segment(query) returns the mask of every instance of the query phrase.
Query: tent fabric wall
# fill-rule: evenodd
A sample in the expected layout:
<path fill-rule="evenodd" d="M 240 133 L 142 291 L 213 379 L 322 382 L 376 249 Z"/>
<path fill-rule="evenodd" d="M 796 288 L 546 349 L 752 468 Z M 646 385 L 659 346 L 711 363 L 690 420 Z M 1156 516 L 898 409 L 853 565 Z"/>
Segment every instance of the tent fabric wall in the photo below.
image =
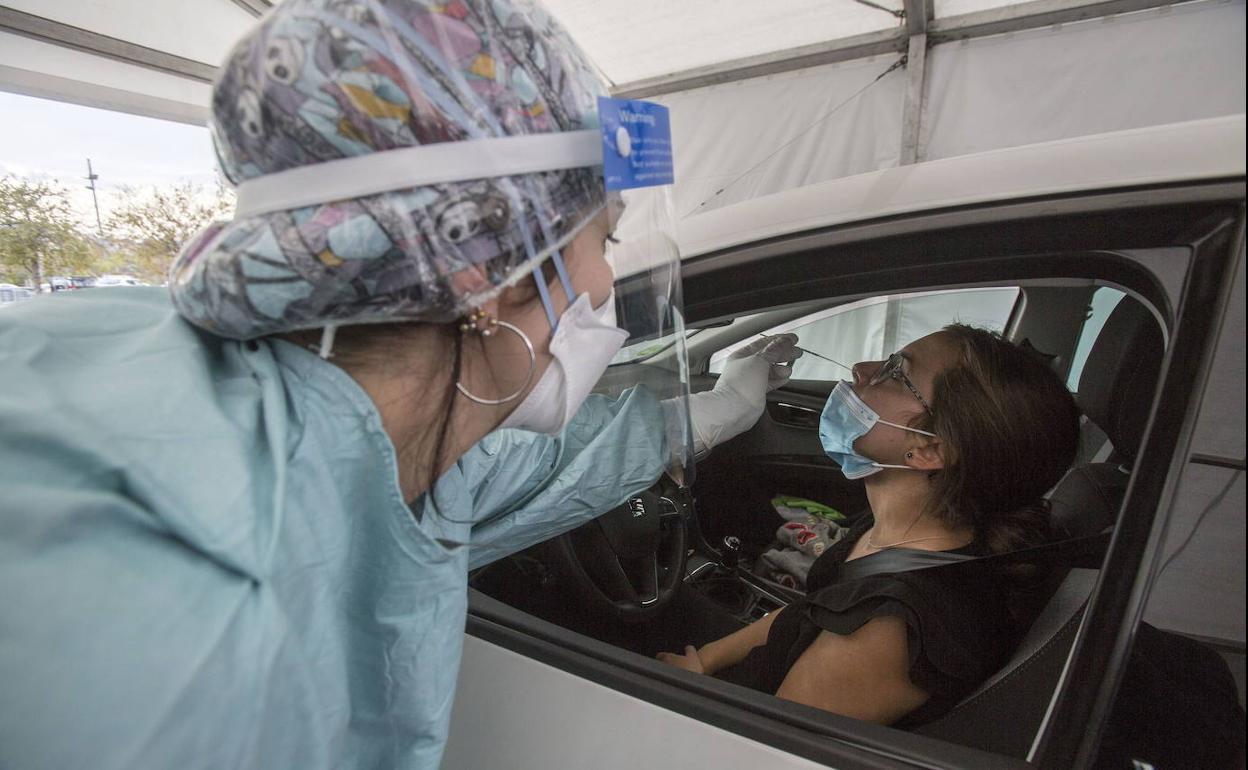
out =
<path fill-rule="evenodd" d="M 937 45 L 930 50 L 920 134 L 920 160 L 929 160 L 1043 141 L 1245 112 L 1245 0 L 1207 0 L 1195 3 L 1053 27 Z M 740 201 L 818 182 L 896 166 L 900 162 L 906 74 L 900 69 L 853 96 L 898 59 L 880 56 L 658 96 L 653 99 L 671 107 L 676 169 L 675 202 L 678 219 Z M 827 112 L 849 99 L 828 118 Z"/>
<path fill-rule="evenodd" d="M 1194 464 L 1188 466 L 1181 477 L 1162 560 L 1163 565 L 1174 553 L 1180 552 L 1155 581 L 1146 606 L 1144 619 L 1159 627 L 1241 646 L 1245 644 L 1245 512 L 1245 473 L 1240 471 Z M 1214 504 L 1202 520 L 1199 516 L 1210 504 Z"/>
<path fill-rule="evenodd" d="M 1238 0 L 1196 3 L 1011 34 L 955 42 L 933 47 L 928 56 L 928 82 L 919 151 L 920 160 L 932 160 L 994 149 L 1127 129 L 1245 112 L 1245 5 Z"/>
<path fill-rule="evenodd" d="M 870 84 L 898 60 L 898 56 L 883 56 L 823 66 L 656 97 L 671 110 L 676 169 L 675 208 L 679 217 L 783 190 L 897 165 L 900 157 L 900 132 L 906 80 L 901 68 Z M 754 170 L 749 170 L 789 140 L 794 142 Z"/>
<path fill-rule="evenodd" d="M 1156 580 L 1145 611 L 1145 619 L 1157 626 L 1244 645 L 1245 641 L 1245 472 L 1190 463 L 1181 476 L 1174 511 L 1163 552 L 1163 560 L 1178 554 L 1168 569 Z M 1242 255 L 1195 430 L 1191 452 L 1241 460 L 1245 457 L 1245 321 L 1245 268 Z M 1209 507 L 1225 489 L 1221 500 Z M 1217 597 L 1217 601 L 1207 601 L 1205 597 Z M 1202 513 L 1198 531 L 1193 532 Z"/>

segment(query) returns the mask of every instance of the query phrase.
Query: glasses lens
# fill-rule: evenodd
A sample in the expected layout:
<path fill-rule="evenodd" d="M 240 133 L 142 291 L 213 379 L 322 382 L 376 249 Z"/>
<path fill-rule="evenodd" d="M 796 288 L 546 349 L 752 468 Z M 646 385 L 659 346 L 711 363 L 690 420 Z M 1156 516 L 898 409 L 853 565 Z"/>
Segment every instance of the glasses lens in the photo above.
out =
<path fill-rule="evenodd" d="M 903 359 L 899 354 L 893 353 L 888 358 L 871 379 L 868 384 L 872 386 L 878 385 L 888 379 L 896 377 L 898 370 Z"/>

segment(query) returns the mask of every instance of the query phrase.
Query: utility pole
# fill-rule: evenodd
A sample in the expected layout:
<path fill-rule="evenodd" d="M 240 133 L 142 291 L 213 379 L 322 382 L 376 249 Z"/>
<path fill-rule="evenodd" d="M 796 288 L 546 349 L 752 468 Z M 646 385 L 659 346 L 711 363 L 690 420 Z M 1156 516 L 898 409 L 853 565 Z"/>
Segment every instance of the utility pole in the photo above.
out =
<path fill-rule="evenodd" d="M 102 237 L 102 224 L 98 204 L 98 200 L 96 192 L 96 181 L 99 177 L 92 170 L 91 160 L 87 158 L 88 174 L 86 178 L 90 183 L 88 187 L 92 192 L 93 200 L 97 222 L 97 230 Z"/>

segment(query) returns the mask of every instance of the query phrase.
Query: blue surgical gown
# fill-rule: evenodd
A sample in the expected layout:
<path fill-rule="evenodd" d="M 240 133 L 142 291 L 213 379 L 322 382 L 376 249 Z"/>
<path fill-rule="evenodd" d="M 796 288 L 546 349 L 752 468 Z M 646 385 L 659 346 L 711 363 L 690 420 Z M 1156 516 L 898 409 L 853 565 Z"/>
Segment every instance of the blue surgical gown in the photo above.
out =
<path fill-rule="evenodd" d="M 592 396 L 560 439 L 519 431 L 494 432 L 465 454 L 436 484 L 437 511 L 423 499 L 409 509 L 397 486 L 395 453 L 372 402 L 346 373 L 298 346 L 278 341 L 239 343 L 204 335 L 178 318 L 160 289 L 118 288 L 40 298 L 0 313 L 0 768 L 300 768 L 434 768 L 441 759 L 461 653 L 469 570 L 575 527 L 649 485 L 661 474 L 665 453 L 660 404 L 641 388 L 614 400 Z"/>

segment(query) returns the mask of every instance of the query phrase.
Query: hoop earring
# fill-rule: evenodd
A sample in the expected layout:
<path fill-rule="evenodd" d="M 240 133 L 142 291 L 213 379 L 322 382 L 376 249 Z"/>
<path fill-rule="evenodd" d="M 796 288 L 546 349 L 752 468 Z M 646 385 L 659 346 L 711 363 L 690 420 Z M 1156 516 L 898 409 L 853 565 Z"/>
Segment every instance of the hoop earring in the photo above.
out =
<path fill-rule="evenodd" d="M 468 391 L 459 381 L 455 385 L 460 394 L 475 403 L 487 406 L 497 406 L 513 401 L 526 391 L 534 377 L 536 365 L 536 354 L 531 341 L 523 331 L 511 323 L 495 319 L 477 311 L 469 316 L 469 321 L 459 325 L 462 333 L 479 333 L 484 337 L 491 336 L 496 328 L 505 329 L 517 335 L 523 343 L 527 351 L 529 359 L 529 370 L 524 384 L 514 393 L 501 399 L 488 399 L 477 396 Z M 484 319 L 488 324 L 483 330 L 477 322 Z"/>

